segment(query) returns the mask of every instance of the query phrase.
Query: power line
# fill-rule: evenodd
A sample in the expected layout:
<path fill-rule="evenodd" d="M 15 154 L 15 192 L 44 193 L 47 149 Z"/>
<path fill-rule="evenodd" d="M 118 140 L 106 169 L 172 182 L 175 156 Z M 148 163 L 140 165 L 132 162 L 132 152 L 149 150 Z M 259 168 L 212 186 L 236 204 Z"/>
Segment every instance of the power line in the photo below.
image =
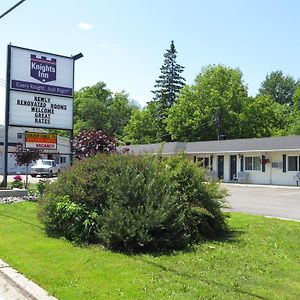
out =
<path fill-rule="evenodd" d="M 5 12 L 0 16 L 0 19 L 10 12 L 14 9 L 21 4 L 27 0 L 22 0 L 17 3 L 12 7 Z"/>

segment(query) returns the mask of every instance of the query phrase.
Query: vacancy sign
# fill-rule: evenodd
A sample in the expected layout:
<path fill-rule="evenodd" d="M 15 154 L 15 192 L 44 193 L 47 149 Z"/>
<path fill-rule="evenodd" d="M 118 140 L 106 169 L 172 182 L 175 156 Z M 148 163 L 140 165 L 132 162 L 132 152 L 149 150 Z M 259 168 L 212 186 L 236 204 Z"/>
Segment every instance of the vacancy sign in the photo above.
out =
<path fill-rule="evenodd" d="M 40 149 L 49 150 L 56 150 L 57 148 L 57 134 L 51 133 L 30 132 L 29 132 L 27 130 L 25 133 L 25 147 L 28 148 Z"/>
<path fill-rule="evenodd" d="M 14 46 L 9 46 L 9 64 L 10 68 L 9 93 L 9 125 L 29 127 L 65 129 L 73 129 L 73 109 L 74 61 L 72 57 L 59 56 L 59 55 L 22 48 Z"/>

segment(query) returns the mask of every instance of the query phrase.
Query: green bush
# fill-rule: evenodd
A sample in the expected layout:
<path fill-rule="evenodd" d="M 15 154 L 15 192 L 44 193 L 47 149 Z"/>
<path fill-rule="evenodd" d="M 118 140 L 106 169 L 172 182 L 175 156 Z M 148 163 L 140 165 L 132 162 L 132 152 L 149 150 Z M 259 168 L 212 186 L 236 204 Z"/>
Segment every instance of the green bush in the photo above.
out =
<path fill-rule="evenodd" d="M 197 241 L 205 237 L 214 238 L 227 231 L 227 225 L 224 218 L 224 215 L 221 210 L 225 203 L 224 199 L 227 192 L 219 187 L 219 183 L 215 181 L 207 182 L 207 170 L 198 166 L 185 158 L 183 154 L 173 157 L 169 157 L 163 161 L 164 166 L 163 170 L 165 176 L 169 177 L 170 181 L 176 183 L 180 201 L 185 206 L 185 223 L 187 231 L 192 241 Z"/>
<path fill-rule="evenodd" d="M 111 154 L 102 154 L 76 163 L 69 171 L 64 172 L 58 177 L 57 181 L 50 184 L 44 196 L 40 201 L 40 215 L 48 233 L 61 235 L 71 240 L 87 243 L 100 243 L 108 248 L 129 251 L 147 251 L 184 248 L 188 244 L 203 238 L 214 236 L 223 232 L 227 229 L 224 216 L 221 211 L 222 200 L 225 194 L 216 183 L 208 183 L 204 181 L 207 172 L 181 156 L 162 159 L 160 156 L 134 156 Z"/>
<path fill-rule="evenodd" d="M 15 177 L 14 175 L 14 180 L 15 181 L 11 182 L 11 188 L 16 188 L 21 189 L 23 188 L 23 184 L 22 177 L 20 175 L 16 175 Z"/>

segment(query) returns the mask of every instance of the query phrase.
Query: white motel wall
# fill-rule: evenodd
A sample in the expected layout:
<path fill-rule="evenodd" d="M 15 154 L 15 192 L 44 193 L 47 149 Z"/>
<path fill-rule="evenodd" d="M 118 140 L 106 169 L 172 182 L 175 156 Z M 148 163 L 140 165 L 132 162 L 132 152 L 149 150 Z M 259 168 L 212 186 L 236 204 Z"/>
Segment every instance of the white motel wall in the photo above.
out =
<path fill-rule="evenodd" d="M 176 142 L 159 144 L 139 145 L 132 145 L 119 147 L 119 151 L 130 154 L 138 154 L 149 153 L 167 155 L 175 155 L 182 152 L 191 160 L 208 169 L 212 176 L 226 182 L 234 182 L 254 184 L 288 185 L 293 186 L 300 184 L 300 136 L 287 136 L 285 137 L 277 137 L 213 141 L 191 142 L 183 143 Z"/>
<path fill-rule="evenodd" d="M 193 161 L 197 160 L 199 162 L 209 159 L 210 163 L 205 167 L 214 172 L 211 172 L 216 179 L 218 176 L 218 156 L 224 156 L 224 166 L 223 181 L 228 183 L 233 182 L 238 182 L 238 173 L 243 172 L 247 178 L 240 183 L 275 185 L 297 185 L 297 178 L 296 176 L 299 170 L 289 169 L 288 161 L 292 158 L 297 157 L 298 163 L 299 165 L 300 152 L 294 152 L 276 152 L 272 153 L 260 152 L 247 152 L 242 154 L 238 153 L 217 153 L 213 154 L 207 153 L 208 154 L 187 155 L 187 157 Z M 232 156 L 236 156 L 236 169 L 232 171 L 231 162 Z M 263 154 L 266 157 L 267 161 L 264 165 L 264 170 L 261 162 Z M 246 158 L 252 161 L 252 169 L 250 164 L 246 167 Z M 253 157 L 258 162 L 253 170 Z M 283 168 L 283 161 L 285 158 L 286 164 L 286 168 L 284 172 Z M 300 184 L 300 177 L 299 179 L 299 186 Z M 243 157 L 238 157 L 243 155 Z"/>
<path fill-rule="evenodd" d="M 24 143 L 23 139 L 25 130 L 33 132 L 47 132 L 42 129 L 31 128 L 13 127 L 9 127 L 8 142 L 9 140 L 8 155 L 8 174 L 26 174 L 26 166 L 17 166 L 13 154 L 15 146 L 18 142 Z M 54 159 L 58 163 L 60 163 L 62 167 L 68 167 L 70 164 L 70 143 L 68 138 L 57 136 L 57 150 L 45 150 L 41 151 L 41 157 L 44 158 Z M 4 162 L 4 145 L 3 147 L 4 139 L 4 126 L 0 126 L 0 174 L 3 174 Z M 33 162 L 30 166 L 34 164 Z"/>

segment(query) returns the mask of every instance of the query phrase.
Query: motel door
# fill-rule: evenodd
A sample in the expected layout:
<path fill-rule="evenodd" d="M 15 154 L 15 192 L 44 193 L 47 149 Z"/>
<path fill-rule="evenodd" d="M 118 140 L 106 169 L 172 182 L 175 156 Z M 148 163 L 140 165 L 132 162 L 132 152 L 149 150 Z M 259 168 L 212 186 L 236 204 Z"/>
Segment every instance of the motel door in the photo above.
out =
<path fill-rule="evenodd" d="M 224 177 L 224 157 L 223 155 L 219 155 L 218 158 L 218 177 L 219 179 L 223 179 Z"/>
<path fill-rule="evenodd" d="M 234 175 L 238 174 L 237 173 L 237 155 L 230 155 L 230 180 L 233 180 L 234 179 Z"/>

